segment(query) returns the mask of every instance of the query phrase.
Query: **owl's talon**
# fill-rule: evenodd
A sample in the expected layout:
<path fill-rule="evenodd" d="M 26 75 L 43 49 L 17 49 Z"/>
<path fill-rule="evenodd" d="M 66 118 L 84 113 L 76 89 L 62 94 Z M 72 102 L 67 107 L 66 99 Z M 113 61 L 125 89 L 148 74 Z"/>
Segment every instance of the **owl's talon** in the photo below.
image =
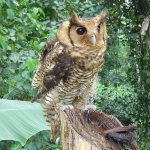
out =
<path fill-rule="evenodd" d="M 94 110 L 95 111 L 96 110 L 96 106 L 94 105 L 85 105 L 83 108 L 83 110 Z"/>

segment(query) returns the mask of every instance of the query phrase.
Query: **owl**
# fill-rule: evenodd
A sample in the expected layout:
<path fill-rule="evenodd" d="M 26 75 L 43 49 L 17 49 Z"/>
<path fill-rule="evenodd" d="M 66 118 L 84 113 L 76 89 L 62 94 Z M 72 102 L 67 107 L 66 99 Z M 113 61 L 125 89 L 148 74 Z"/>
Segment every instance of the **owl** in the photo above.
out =
<path fill-rule="evenodd" d="M 84 108 L 85 104 L 89 104 L 95 92 L 96 81 L 97 79 L 98 73 L 101 69 L 104 62 L 104 56 L 106 48 L 106 38 L 107 40 L 106 23 L 107 13 L 103 12 L 95 17 L 91 18 L 81 18 L 74 14 L 72 16 L 68 21 L 64 21 L 58 30 L 56 37 L 51 40 L 47 43 L 43 49 L 40 60 L 38 68 L 35 74 L 32 82 L 32 86 L 39 89 L 36 99 L 40 99 L 43 101 L 44 105 L 45 114 L 48 119 L 47 120 L 50 124 L 52 133 L 54 136 L 59 127 L 59 117 L 56 112 L 56 105 L 60 103 L 71 105 L 75 107 L 80 107 Z"/>

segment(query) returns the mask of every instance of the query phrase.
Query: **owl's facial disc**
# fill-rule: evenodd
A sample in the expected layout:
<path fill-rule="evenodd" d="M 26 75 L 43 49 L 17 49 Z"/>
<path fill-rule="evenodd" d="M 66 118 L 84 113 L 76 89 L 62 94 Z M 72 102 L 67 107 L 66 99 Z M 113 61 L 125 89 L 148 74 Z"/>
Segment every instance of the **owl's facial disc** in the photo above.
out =
<path fill-rule="evenodd" d="M 77 35 L 81 36 L 85 34 L 86 34 L 87 31 L 85 27 L 80 26 L 76 28 L 76 31 Z M 96 43 L 96 36 L 97 35 L 93 34 L 89 37 L 89 40 L 94 47 Z"/>
<path fill-rule="evenodd" d="M 94 34 L 90 36 L 90 41 L 93 45 L 94 47 L 96 43 L 96 36 Z"/>

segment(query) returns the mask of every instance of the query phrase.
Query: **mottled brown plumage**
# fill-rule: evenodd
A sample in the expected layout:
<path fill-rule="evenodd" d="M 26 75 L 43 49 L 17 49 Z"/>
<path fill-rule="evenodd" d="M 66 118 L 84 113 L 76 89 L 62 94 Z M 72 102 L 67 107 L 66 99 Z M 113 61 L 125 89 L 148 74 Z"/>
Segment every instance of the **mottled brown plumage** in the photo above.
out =
<path fill-rule="evenodd" d="M 79 106 L 78 104 L 84 105 L 89 103 L 88 99 L 89 100 L 92 96 L 95 91 L 95 85 L 97 74 L 101 69 L 104 61 L 104 55 L 106 48 L 106 27 L 105 22 L 107 14 L 106 13 L 102 13 L 93 18 L 83 19 L 76 16 L 78 15 L 73 15 L 69 21 L 65 21 L 58 30 L 57 37 L 48 42 L 45 46 L 42 53 L 39 66 L 36 72 L 32 82 L 32 87 L 38 87 L 39 89 L 37 96 L 38 99 L 43 99 L 44 103 L 45 111 L 46 116 L 51 115 L 49 121 L 52 128 L 52 132 L 56 132 L 55 126 L 59 124 L 57 119 L 58 117 L 55 111 L 55 105 L 62 101 L 68 104 L 74 104 L 75 106 Z"/>

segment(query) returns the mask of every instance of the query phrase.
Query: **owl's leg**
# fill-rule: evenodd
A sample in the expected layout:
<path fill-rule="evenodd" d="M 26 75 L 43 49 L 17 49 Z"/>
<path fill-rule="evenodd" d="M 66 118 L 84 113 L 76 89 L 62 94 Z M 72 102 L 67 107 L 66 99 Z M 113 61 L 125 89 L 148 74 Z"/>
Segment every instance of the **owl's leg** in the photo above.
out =
<path fill-rule="evenodd" d="M 81 97 L 76 97 L 74 101 L 73 102 L 73 106 L 78 109 L 80 109 L 84 111 L 85 110 L 94 110 L 95 111 L 96 110 L 96 106 L 92 104 L 89 104 L 88 101 L 87 101 Z"/>
<path fill-rule="evenodd" d="M 96 105 L 89 104 L 91 105 L 86 105 L 84 108 L 84 110 L 94 110 L 95 112 L 96 108 Z"/>

